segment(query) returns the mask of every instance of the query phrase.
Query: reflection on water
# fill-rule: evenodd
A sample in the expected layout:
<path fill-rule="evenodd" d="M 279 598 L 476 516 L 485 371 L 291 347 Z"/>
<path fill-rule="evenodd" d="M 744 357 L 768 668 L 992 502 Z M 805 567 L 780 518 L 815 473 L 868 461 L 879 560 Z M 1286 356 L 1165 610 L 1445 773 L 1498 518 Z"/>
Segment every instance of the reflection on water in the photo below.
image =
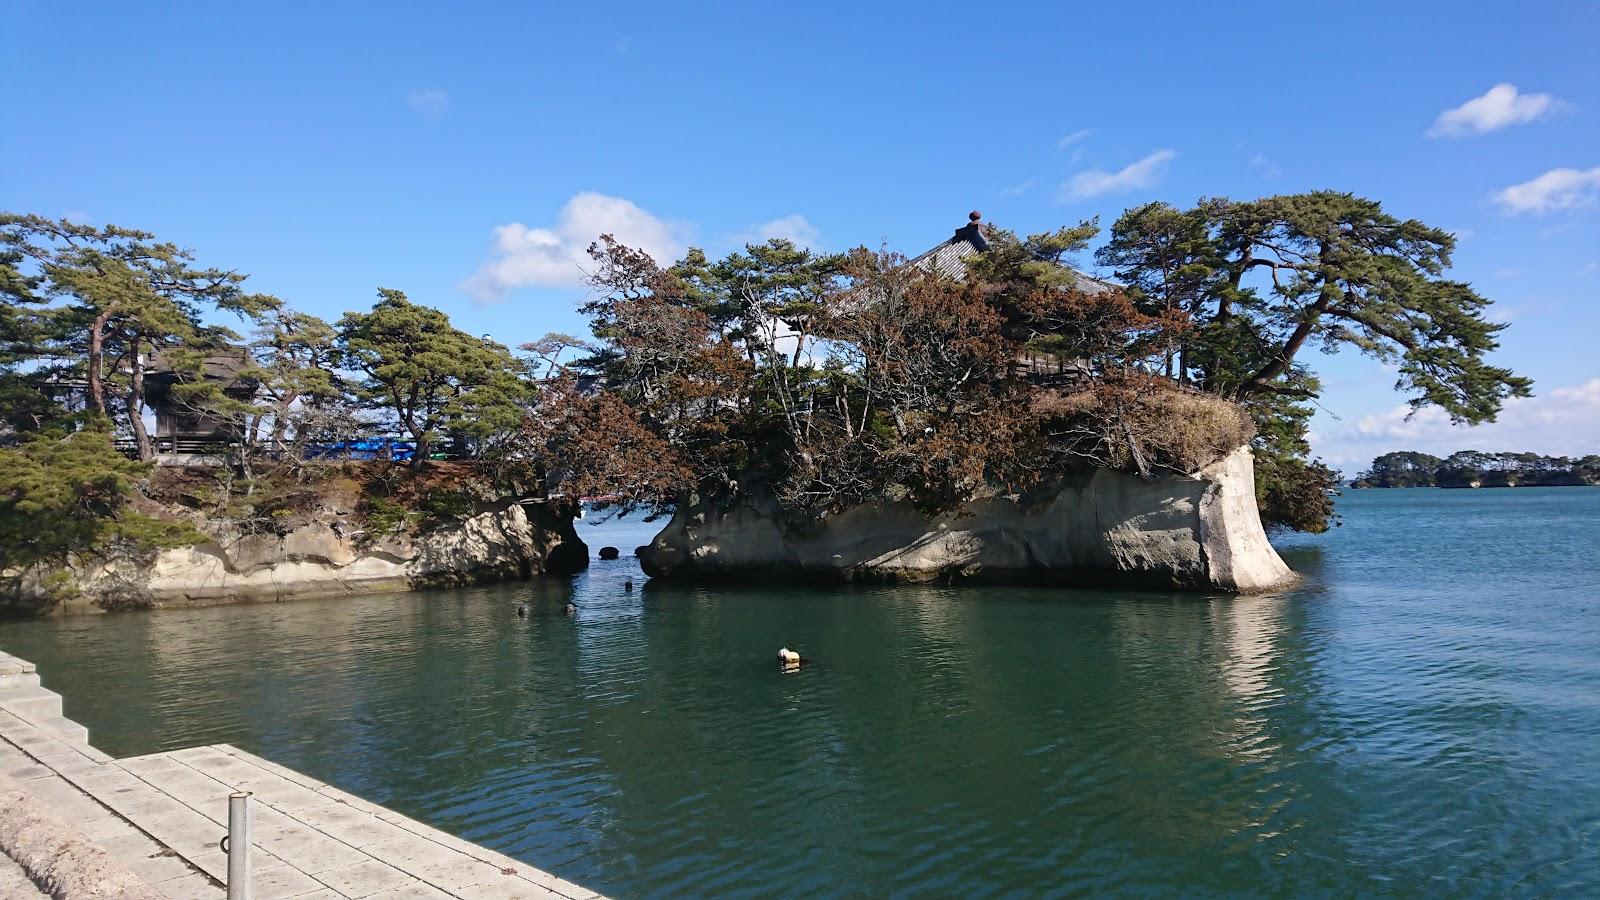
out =
<path fill-rule="evenodd" d="M 486 589 L 0 625 L 0 647 L 34 660 L 102 747 L 122 755 L 215 741 L 231 742 L 598 889 L 621 895 L 1127 892 L 1380 893 L 1594 893 L 1600 814 L 1600 624 L 1595 605 L 1600 569 L 1588 537 L 1600 523 L 1600 492 L 1373 492 L 1346 499 L 1346 528 L 1285 553 L 1309 583 L 1285 595 L 1237 598 L 1019 588 L 693 589 L 645 583 L 628 555 L 576 577 Z M 629 549 L 649 536 L 583 525 L 585 540 Z M 776 647 L 794 647 L 815 663 L 787 675 L 772 664 Z M 1488 549 L 1509 547 L 1522 562 L 1514 570 Z"/>
<path fill-rule="evenodd" d="M 1265 713 L 1280 696 L 1275 677 L 1281 667 L 1277 658 L 1282 636 L 1282 621 L 1288 601 L 1281 595 L 1213 601 L 1211 612 L 1218 634 L 1226 641 L 1226 650 L 1221 659 L 1223 680 L 1235 702 L 1237 711 L 1232 723 L 1230 745 L 1242 757 L 1261 759 L 1281 750 L 1266 731 L 1269 721 Z"/>

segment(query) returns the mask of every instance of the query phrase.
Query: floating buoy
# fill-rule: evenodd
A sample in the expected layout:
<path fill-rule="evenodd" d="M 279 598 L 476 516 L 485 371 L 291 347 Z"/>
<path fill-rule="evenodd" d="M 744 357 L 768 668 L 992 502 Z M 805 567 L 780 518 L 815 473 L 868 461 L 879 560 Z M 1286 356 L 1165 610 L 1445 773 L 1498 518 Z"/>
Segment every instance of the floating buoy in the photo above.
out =
<path fill-rule="evenodd" d="M 565 613 L 569 616 L 575 616 L 578 610 L 575 604 L 569 602 L 565 607 Z"/>
<path fill-rule="evenodd" d="M 526 603 L 520 603 L 516 608 L 516 614 L 520 617 L 527 617 L 530 609 Z"/>
<path fill-rule="evenodd" d="M 802 663 L 800 654 L 796 651 L 791 650 L 785 647 L 778 650 L 778 661 L 780 665 L 785 668 L 798 668 Z"/>
<path fill-rule="evenodd" d="M 629 579 L 624 582 L 624 592 L 632 592 L 634 587 L 633 581 Z"/>

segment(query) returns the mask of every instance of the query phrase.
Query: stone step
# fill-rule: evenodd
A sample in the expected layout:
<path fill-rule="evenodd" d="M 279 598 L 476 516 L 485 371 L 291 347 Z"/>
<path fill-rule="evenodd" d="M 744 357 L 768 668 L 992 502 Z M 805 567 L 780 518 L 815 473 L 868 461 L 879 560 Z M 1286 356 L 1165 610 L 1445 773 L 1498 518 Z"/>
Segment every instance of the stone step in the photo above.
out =
<path fill-rule="evenodd" d="M 62 715 L 61 695 L 37 685 L 0 689 L 0 707 L 9 711 L 21 718 L 36 722 L 42 719 L 56 718 Z"/>
<path fill-rule="evenodd" d="M 30 722 L 41 730 L 68 742 L 80 744 L 87 744 L 89 740 L 89 733 L 86 727 L 76 722 L 61 716 L 30 720 Z"/>
<path fill-rule="evenodd" d="M 40 685 L 40 678 L 36 672 L 0 672 L 0 691 L 25 687 L 35 687 Z"/>

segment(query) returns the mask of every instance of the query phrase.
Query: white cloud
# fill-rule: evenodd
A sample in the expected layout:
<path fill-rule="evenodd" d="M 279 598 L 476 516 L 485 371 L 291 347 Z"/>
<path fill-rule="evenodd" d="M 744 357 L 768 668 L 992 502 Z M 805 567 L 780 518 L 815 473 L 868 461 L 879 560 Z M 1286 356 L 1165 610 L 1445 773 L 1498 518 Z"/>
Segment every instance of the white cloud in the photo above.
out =
<path fill-rule="evenodd" d="M 1415 450 L 1443 456 L 1458 450 L 1511 451 L 1573 456 L 1591 454 L 1600 449 L 1600 376 L 1577 384 L 1556 388 L 1538 397 L 1508 399 L 1496 422 L 1475 426 L 1452 425 L 1446 412 L 1435 407 L 1426 407 L 1407 418 L 1412 408 L 1403 404 L 1381 413 L 1369 414 L 1352 424 L 1316 434 L 1313 445 L 1317 454 L 1349 475 L 1367 467 L 1373 457 L 1396 450 Z"/>
<path fill-rule="evenodd" d="M 1523 306 L 1496 302 L 1483 314 L 1486 321 L 1503 325 L 1510 323 L 1523 313 Z"/>
<path fill-rule="evenodd" d="M 450 98 L 447 92 L 437 89 L 420 89 L 411 91 L 408 97 L 408 104 L 416 111 L 425 115 L 434 116 L 442 114 L 448 106 Z"/>
<path fill-rule="evenodd" d="M 1168 164 L 1176 155 L 1175 150 L 1163 149 L 1154 152 L 1114 173 L 1109 173 L 1099 169 L 1088 170 L 1072 176 L 1061 188 L 1061 197 L 1065 200 L 1078 200 L 1150 187 L 1157 183 L 1164 174 Z"/>
<path fill-rule="evenodd" d="M 628 200 L 587 191 L 571 198 L 562 208 L 553 227 L 533 229 L 517 221 L 494 228 L 490 258 L 472 275 L 460 283 L 463 290 L 483 301 L 499 300 L 507 290 L 530 286 L 561 287 L 581 285 L 590 262 L 586 250 L 602 234 L 610 234 L 623 244 L 642 250 L 664 266 L 680 257 L 685 247 L 679 229 L 647 212 Z"/>
<path fill-rule="evenodd" d="M 1536 236 L 1541 240 L 1548 240 L 1577 230 L 1579 226 L 1574 222 L 1566 222 L 1560 224 L 1549 226 L 1539 230 Z"/>
<path fill-rule="evenodd" d="M 1001 192 L 1002 196 L 1007 197 L 1019 197 L 1031 190 L 1038 179 L 1031 178 L 1021 182 L 1004 188 Z"/>
<path fill-rule="evenodd" d="M 1600 201 L 1600 166 L 1585 170 L 1562 168 L 1553 169 L 1529 181 L 1508 187 L 1494 193 L 1491 198 L 1509 213 L 1533 212 L 1538 213 L 1589 207 Z"/>
<path fill-rule="evenodd" d="M 777 238 L 787 239 L 798 247 L 815 250 L 821 247 L 821 232 L 801 214 L 791 214 L 755 226 L 732 236 L 730 241 L 740 245 L 765 242 Z"/>
<path fill-rule="evenodd" d="M 1521 94 L 1514 85 L 1501 82 L 1482 95 L 1441 113 L 1427 133 L 1428 137 L 1460 137 L 1472 134 L 1482 134 L 1545 118 L 1565 108 L 1567 104 L 1549 94 Z"/>
<path fill-rule="evenodd" d="M 1579 277 L 1584 277 L 1595 274 L 1600 271 L 1600 262 L 1591 261 L 1578 269 L 1574 274 Z"/>
<path fill-rule="evenodd" d="M 1270 179 L 1280 177 L 1283 173 L 1282 168 L 1272 159 L 1261 153 L 1256 153 L 1249 161 L 1250 167 L 1266 178 Z"/>
<path fill-rule="evenodd" d="M 1085 140 L 1093 134 L 1093 129 L 1083 129 L 1064 136 L 1057 141 L 1056 146 L 1058 151 L 1063 151 L 1076 144 Z"/>

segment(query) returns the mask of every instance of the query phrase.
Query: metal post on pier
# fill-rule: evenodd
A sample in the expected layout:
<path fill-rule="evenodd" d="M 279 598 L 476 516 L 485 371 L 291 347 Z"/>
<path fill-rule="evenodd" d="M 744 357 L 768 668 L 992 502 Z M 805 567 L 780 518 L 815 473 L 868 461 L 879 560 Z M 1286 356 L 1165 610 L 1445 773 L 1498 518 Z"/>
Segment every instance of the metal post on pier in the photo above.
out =
<path fill-rule="evenodd" d="M 250 803 L 251 793 L 246 791 L 230 793 L 229 800 L 228 834 L 224 841 L 224 849 L 227 854 L 227 900 L 250 900 L 251 894 L 250 879 L 250 854 L 252 843 L 253 807 Z"/>

